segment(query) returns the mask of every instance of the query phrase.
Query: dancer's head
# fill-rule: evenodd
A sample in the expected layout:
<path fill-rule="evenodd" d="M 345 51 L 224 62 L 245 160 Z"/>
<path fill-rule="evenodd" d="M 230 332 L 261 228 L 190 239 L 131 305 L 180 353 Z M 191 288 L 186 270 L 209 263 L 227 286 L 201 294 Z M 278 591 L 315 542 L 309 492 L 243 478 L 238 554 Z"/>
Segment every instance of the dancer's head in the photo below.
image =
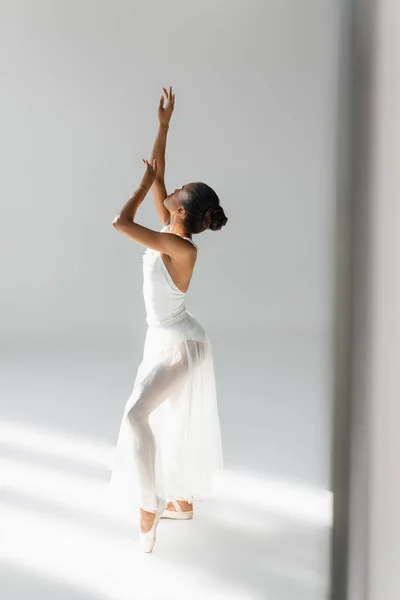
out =
<path fill-rule="evenodd" d="M 176 190 L 165 199 L 164 203 L 169 212 L 179 220 L 181 220 L 185 230 L 189 233 L 194 234 L 199 233 L 207 229 L 218 230 L 222 228 L 228 220 L 220 204 L 219 198 L 213 189 L 206 184 L 200 182 L 188 183 Z"/>

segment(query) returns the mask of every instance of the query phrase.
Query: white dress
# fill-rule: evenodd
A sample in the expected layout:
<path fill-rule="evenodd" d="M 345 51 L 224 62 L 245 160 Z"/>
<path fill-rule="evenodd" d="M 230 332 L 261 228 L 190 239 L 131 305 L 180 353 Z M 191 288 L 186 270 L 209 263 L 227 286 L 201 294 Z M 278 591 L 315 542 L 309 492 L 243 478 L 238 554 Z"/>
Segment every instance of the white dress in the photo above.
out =
<path fill-rule="evenodd" d="M 220 483 L 223 467 L 223 455 L 211 343 L 202 325 L 185 307 L 185 294 L 174 283 L 158 251 L 147 248 L 143 256 L 143 292 L 146 310 L 147 329 L 143 357 L 138 369 L 131 394 L 126 404 L 115 450 L 112 474 L 108 489 L 114 507 L 136 517 L 139 506 L 149 511 L 161 510 L 172 498 L 190 500 L 214 496 Z M 160 230 L 168 233 L 170 224 Z"/>

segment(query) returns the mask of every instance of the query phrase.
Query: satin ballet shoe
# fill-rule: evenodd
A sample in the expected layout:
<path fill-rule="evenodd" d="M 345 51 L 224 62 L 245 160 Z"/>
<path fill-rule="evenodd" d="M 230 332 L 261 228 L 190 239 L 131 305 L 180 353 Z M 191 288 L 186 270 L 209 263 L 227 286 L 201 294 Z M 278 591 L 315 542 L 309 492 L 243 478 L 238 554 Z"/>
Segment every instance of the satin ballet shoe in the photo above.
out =
<path fill-rule="evenodd" d="M 194 515 L 194 511 L 192 510 L 187 511 L 183 511 L 180 505 L 177 500 L 174 499 L 171 501 L 175 509 L 176 510 L 170 510 L 167 508 L 164 509 L 162 516 L 163 518 L 167 518 L 181 520 L 185 520 L 192 519 Z"/>
<path fill-rule="evenodd" d="M 143 552 L 148 553 L 152 552 L 156 541 L 156 533 L 158 525 L 163 514 L 164 510 L 156 511 L 153 524 L 150 530 L 144 533 L 140 530 L 140 542 L 141 548 Z"/>

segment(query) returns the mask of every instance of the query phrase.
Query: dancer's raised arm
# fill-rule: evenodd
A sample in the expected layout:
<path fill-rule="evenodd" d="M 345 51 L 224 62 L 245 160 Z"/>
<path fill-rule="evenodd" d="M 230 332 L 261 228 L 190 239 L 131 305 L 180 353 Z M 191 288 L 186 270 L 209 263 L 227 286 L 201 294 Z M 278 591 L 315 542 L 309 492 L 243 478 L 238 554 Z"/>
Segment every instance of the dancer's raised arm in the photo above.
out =
<path fill-rule="evenodd" d="M 159 127 L 150 158 L 151 165 L 155 158 L 157 162 L 157 175 L 151 188 L 157 212 L 163 225 L 167 225 L 170 221 L 170 214 L 168 210 L 164 205 L 164 201 L 167 195 L 164 178 L 165 172 L 165 157 L 166 143 L 170 120 L 174 109 L 175 96 L 172 92 L 172 87 L 170 86 L 169 90 L 162 88 L 163 92 L 159 104 L 158 113 Z"/>
<path fill-rule="evenodd" d="M 155 158 L 152 164 L 143 159 L 146 170 L 138 187 L 122 208 L 119 214 L 114 218 L 113 223 L 114 228 L 138 243 L 146 247 L 168 255 L 177 260 L 194 261 L 197 254 L 192 245 L 186 241 L 179 235 L 167 232 L 159 232 L 146 227 L 135 222 L 136 213 L 151 187 L 157 175 L 158 166 Z"/>

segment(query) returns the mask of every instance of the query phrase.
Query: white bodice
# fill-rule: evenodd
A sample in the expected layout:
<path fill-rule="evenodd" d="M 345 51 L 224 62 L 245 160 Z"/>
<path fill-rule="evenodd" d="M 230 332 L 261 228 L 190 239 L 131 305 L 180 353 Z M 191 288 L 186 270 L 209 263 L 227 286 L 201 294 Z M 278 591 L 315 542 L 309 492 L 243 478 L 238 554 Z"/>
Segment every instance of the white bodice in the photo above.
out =
<path fill-rule="evenodd" d="M 149 325 L 165 325 L 174 323 L 184 317 L 186 312 L 185 299 L 186 293 L 182 291 L 176 286 L 163 261 L 160 252 L 146 247 L 143 257 L 143 293 L 146 311 L 146 320 Z M 163 232 L 169 232 L 170 225 L 166 225 L 160 230 Z M 197 247 L 190 238 L 185 238 L 192 242 Z"/>

